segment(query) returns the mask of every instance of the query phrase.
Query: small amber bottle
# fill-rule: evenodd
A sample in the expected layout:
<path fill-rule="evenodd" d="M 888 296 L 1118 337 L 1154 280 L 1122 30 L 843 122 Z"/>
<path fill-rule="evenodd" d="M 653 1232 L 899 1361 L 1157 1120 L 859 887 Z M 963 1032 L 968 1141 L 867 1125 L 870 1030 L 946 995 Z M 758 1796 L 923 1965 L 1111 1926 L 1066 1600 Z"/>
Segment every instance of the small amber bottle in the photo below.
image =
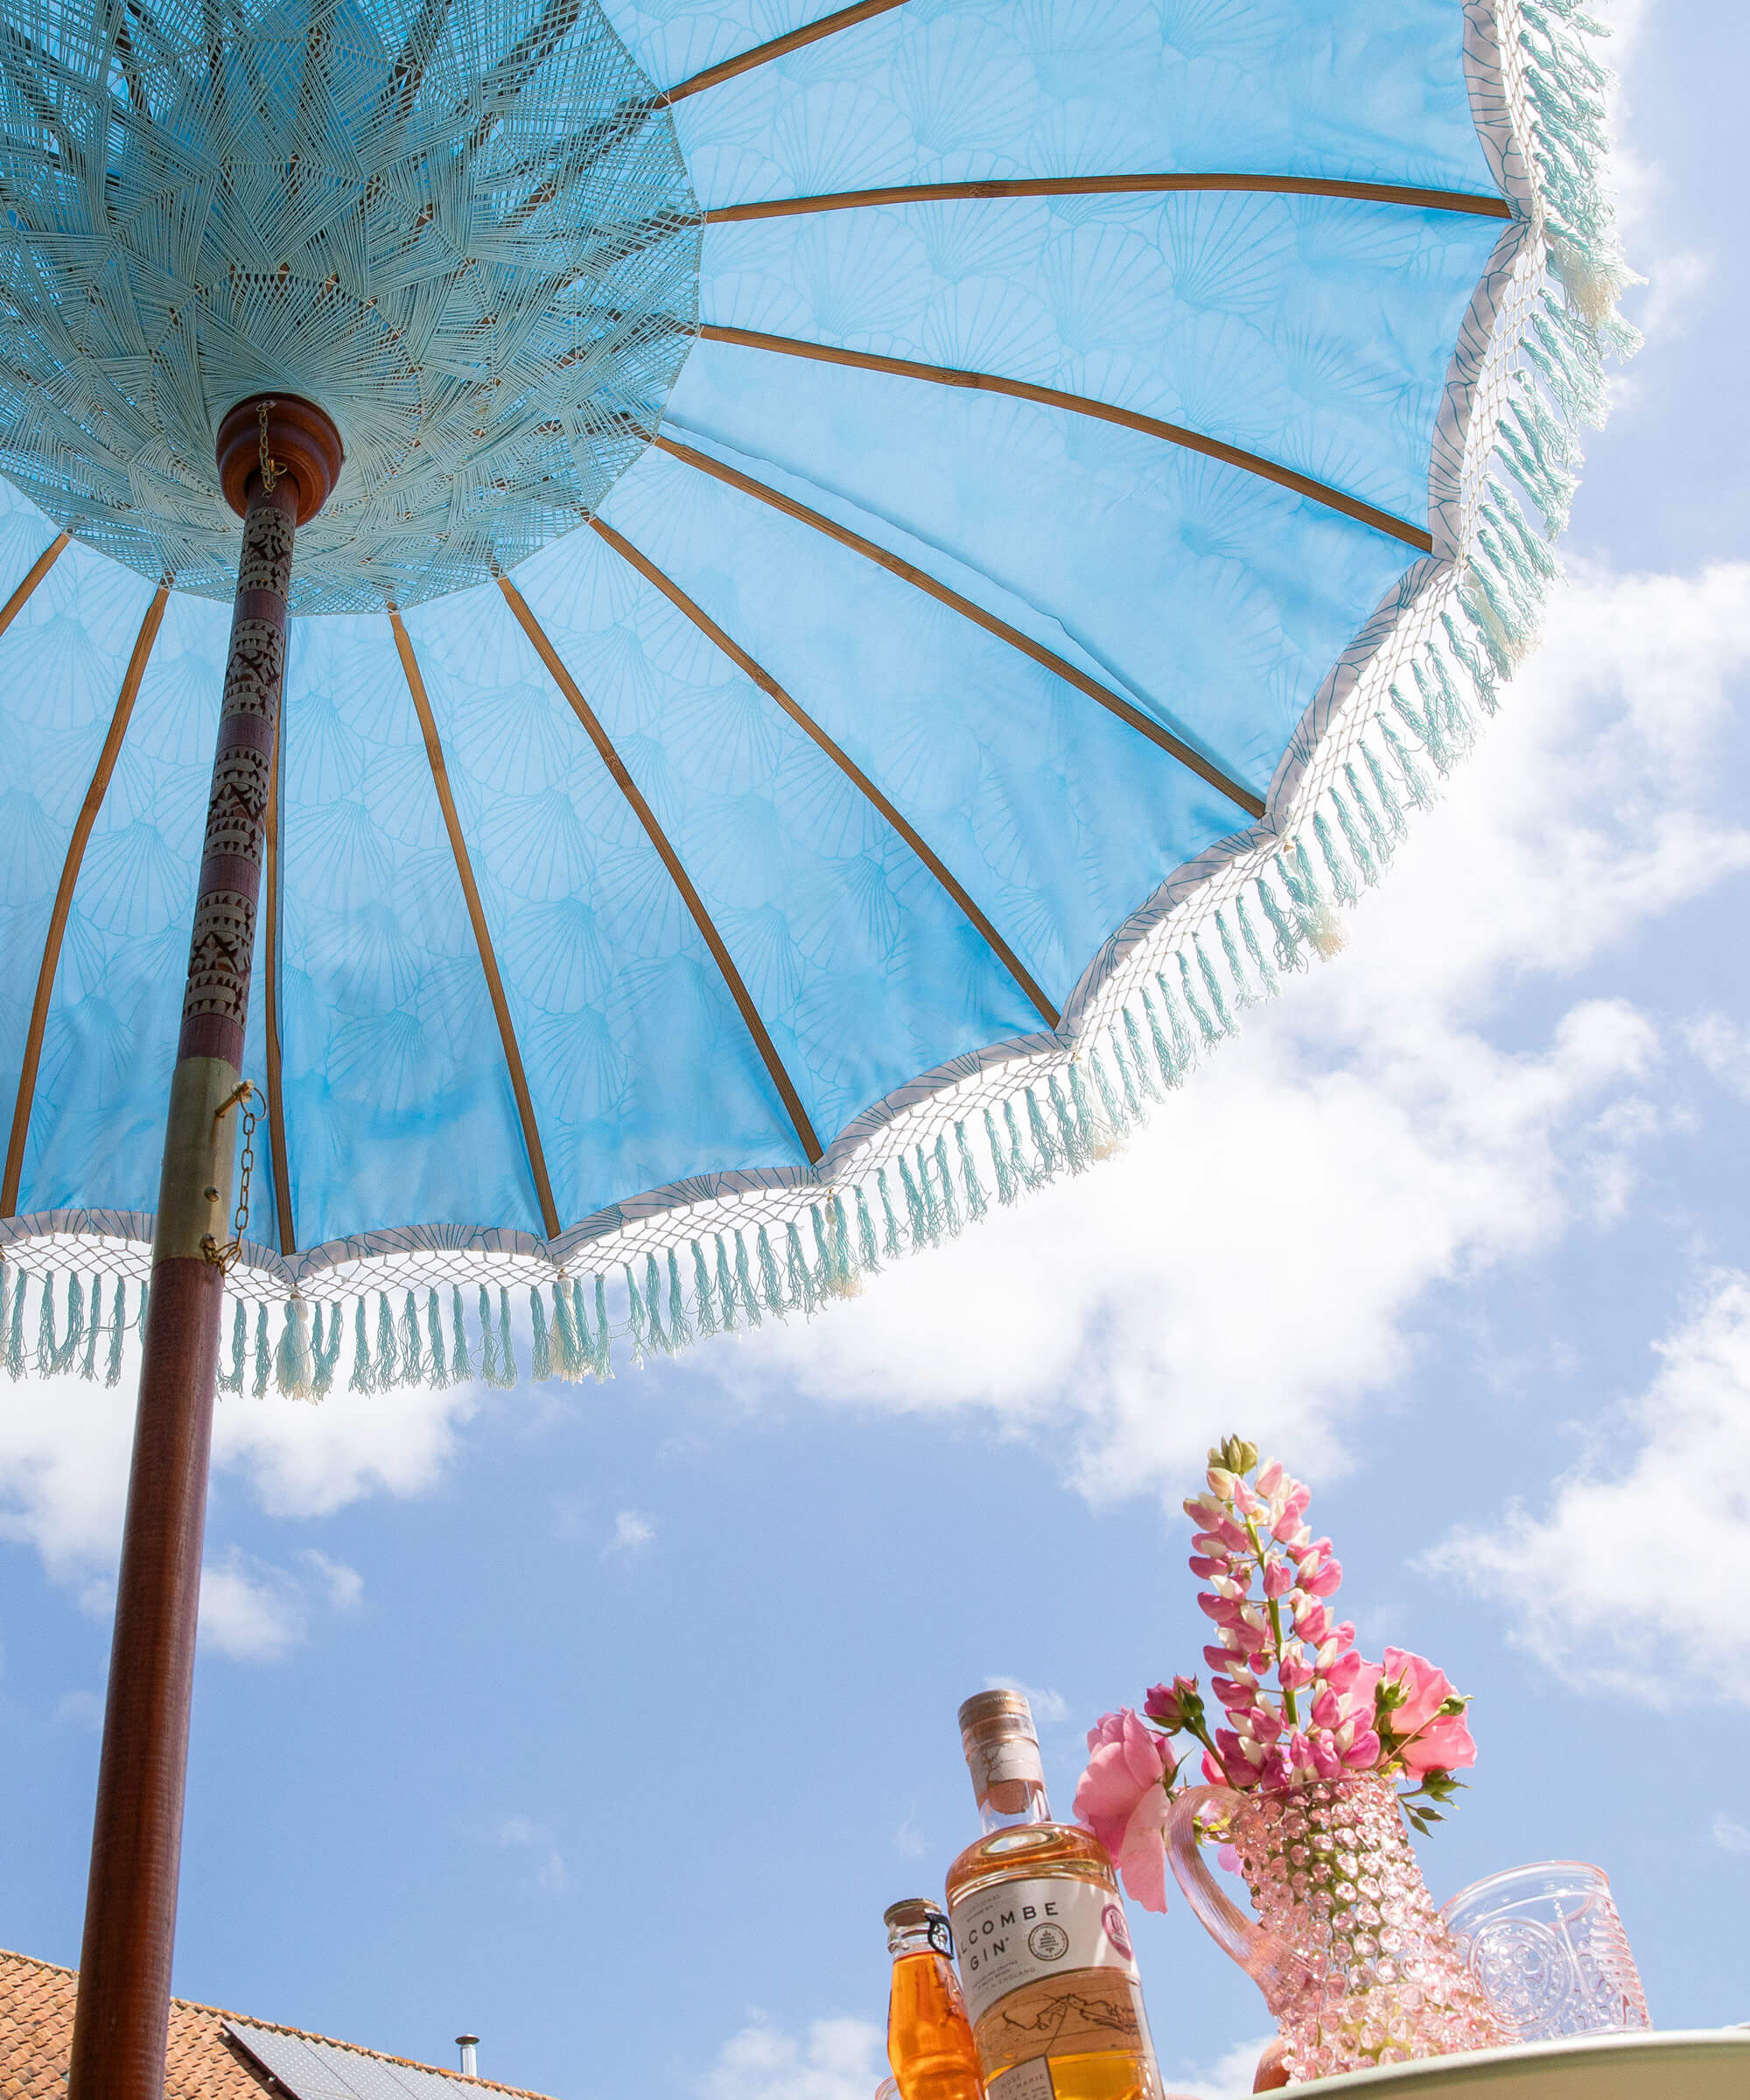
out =
<path fill-rule="evenodd" d="M 976 2050 L 952 1957 L 952 1944 L 947 1916 L 936 1906 L 919 1897 L 893 1903 L 884 1914 L 892 1962 L 887 2040 L 888 2059 L 902 2100 L 983 2100 Z"/>

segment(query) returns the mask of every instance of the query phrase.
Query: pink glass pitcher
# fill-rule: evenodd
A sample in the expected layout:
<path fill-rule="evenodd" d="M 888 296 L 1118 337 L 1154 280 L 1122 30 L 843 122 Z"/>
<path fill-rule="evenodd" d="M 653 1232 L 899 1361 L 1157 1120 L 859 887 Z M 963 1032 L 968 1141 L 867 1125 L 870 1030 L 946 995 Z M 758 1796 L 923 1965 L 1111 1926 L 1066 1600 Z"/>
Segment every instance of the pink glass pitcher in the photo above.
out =
<path fill-rule="evenodd" d="M 1390 1780 L 1364 1774 L 1273 1793 L 1241 1793 L 1216 1786 L 1190 1788 L 1176 1796 L 1166 1830 L 1168 1858 L 1189 1905 L 1215 1940 L 1257 1982 L 1278 2025 L 1285 2068 L 1293 2082 L 1493 2045 L 1507 2039 L 1427 1893 Z M 1247 1918 L 1221 1890 L 1207 1863 L 1199 1824 L 1234 1845 L 1256 1917 Z"/>

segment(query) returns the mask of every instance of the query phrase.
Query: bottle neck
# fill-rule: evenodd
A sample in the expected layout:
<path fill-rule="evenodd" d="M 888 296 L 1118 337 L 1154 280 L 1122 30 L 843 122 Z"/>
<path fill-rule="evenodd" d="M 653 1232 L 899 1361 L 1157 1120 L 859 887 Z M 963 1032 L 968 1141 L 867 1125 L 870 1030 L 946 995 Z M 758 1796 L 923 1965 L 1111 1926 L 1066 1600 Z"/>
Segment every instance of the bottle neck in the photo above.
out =
<path fill-rule="evenodd" d="M 998 1781 L 980 1797 L 979 1805 L 984 1834 L 988 1835 L 999 1830 L 1025 1824 L 1047 1824 L 1052 1820 L 1043 1776 L 1027 1775 Z"/>

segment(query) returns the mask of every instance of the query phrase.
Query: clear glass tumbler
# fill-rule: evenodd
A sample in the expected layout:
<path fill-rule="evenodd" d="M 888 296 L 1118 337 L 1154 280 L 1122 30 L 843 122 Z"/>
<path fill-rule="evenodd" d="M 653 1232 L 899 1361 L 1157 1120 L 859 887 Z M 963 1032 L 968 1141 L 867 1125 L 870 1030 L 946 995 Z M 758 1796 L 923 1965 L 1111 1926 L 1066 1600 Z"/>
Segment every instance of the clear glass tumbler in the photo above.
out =
<path fill-rule="evenodd" d="M 1553 1861 L 1520 1866 L 1486 1877 L 1451 1898 L 1439 1913 L 1502 2026 L 1514 2041 L 1525 2042 L 1590 2033 L 1646 2029 L 1651 2026 L 1640 1978 L 1604 1872 L 1583 1862 Z"/>

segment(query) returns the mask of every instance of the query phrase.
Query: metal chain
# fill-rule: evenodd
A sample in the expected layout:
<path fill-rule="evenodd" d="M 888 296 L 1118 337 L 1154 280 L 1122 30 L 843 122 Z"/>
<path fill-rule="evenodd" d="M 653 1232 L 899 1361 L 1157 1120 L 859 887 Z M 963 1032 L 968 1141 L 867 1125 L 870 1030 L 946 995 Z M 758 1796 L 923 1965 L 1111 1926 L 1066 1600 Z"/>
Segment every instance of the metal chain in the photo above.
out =
<path fill-rule="evenodd" d="M 259 430 L 260 469 L 264 492 L 270 494 L 285 471 L 284 467 L 271 458 L 268 433 L 269 412 L 277 405 L 276 401 L 268 400 L 257 402 Z"/>
<path fill-rule="evenodd" d="M 226 1115 L 233 1106 L 242 1105 L 242 1150 L 240 1160 L 240 1186 L 233 1222 L 233 1239 L 220 1245 L 209 1234 L 202 1238 L 201 1250 L 206 1260 L 228 1273 L 240 1257 L 249 1214 L 250 1182 L 256 1158 L 252 1140 L 259 1117 L 248 1103 L 260 1097 L 256 1089 L 244 1080 L 216 1112 L 217 1117 Z"/>

